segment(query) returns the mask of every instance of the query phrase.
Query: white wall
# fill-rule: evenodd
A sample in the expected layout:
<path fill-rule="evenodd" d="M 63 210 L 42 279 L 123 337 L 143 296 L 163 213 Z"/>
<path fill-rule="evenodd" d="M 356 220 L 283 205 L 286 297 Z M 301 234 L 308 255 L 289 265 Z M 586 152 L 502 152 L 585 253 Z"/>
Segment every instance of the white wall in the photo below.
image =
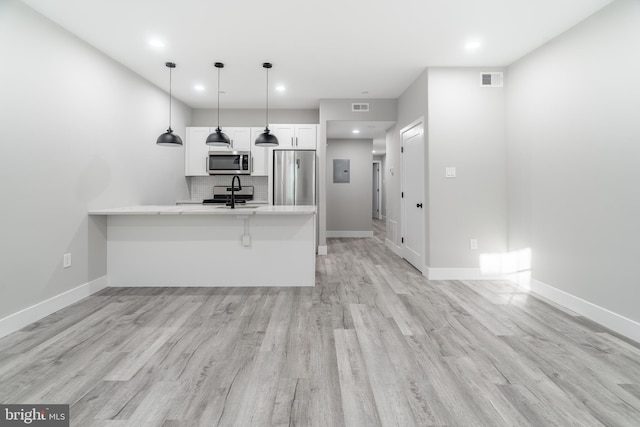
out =
<path fill-rule="evenodd" d="M 392 245 L 397 249 L 401 243 L 402 218 L 401 211 L 402 172 L 401 167 L 401 147 L 400 130 L 419 119 L 423 119 L 425 131 L 424 137 L 425 149 L 424 165 L 428 165 L 428 122 L 428 70 L 425 70 L 407 89 L 398 100 L 398 109 L 397 124 L 387 132 L 387 143 L 386 152 L 387 162 L 385 174 L 387 181 L 387 237 Z M 426 215 L 427 221 L 425 225 L 425 263 L 429 265 L 430 254 L 429 249 L 429 215 Z M 428 213 L 428 193 L 429 189 L 428 174 L 426 174 L 424 208 Z"/>
<path fill-rule="evenodd" d="M 479 85 L 480 71 L 501 71 L 495 68 L 429 68 L 418 77 L 398 100 L 398 125 L 387 134 L 387 162 L 385 174 L 387 179 L 387 230 L 389 239 L 393 245 L 400 245 L 401 215 L 401 175 L 400 130 L 420 118 L 424 118 L 425 134 L 425 195 L 427 214 L 425 226 L 425 262 L 430 269 L 479 269 L 481 254 L 507 252 L 506 154 L 504 92 L 503 88 L 484 88 Z M 457 167 L 457 179 L 444 179 L 445 167 Z M 479 248 L 476 252 L 469 249 L 470 238 L 478 239 Z M 399 231 L 394 236 L 393 227 Z"/>
<path fill-rule="evenodd" d="M 509 67 L 508 71 L 509 241 L 511 249 L 531 248 L 533 279 L 635 321 L 640 321 L 640 287 L 635 269 L 639 257 L 640 219 L 640 54 L 640 2 L 633 0 L 617 0 L 585 21 Z"/>
<path fill-rule="evenodd" d="M 11 314 L 98 278 L 106 274 L 105 220 L 88 219 L 87 211 L 94 208 L 139 204 L 175 203 L 175 199 L 188 197 L 184 169 L 184 149 L 156 146 L 156 139 L 168 127 L 168 95 L 16 0 L 3 0 L 0 4 L 0 50 L 3 60 L 0 69 L 0 116 L 3 141 L 0 145 L 0 191 L 4 203 L 0 215 L 0 263 L 0 319 Z M 191 109 L 174 101 L 173 128 L 184 139 L 185 124 L 190 121 Z M 68 252 L 72 253 L 72 267 L 62 270 L 62 256 Z M 158 67 L 164 67 L 164 61 L 159 61 Z"/>
<path fill-rule="evenodd" d="M 430 248 L 430 268 L 480 268 L 480 254 L 506 253 L 507 243 L 506 140 L 505 135 L 505 97 L 503 87 L 480 87 L 480 73 L 484 71 L 502 71 L 500 68 L 430 68 L 428 72 L 428 149 Z M 445 179 L 445 167 L 456 167 L 457 179 Z M 470 238 L 478 239 L 478 251 L 469 250 Z"/>
<path fill-rule="evenodd" d="M 372 217 L 371 213 L 372 199 L 372 151 L 373 141 L 369 139 L 329 139 L 326 154 L 326 178 L 327 234 L 339 237 L 350 237 L 348 232 L 372 232 Z M 333 159 L 348 159 L 350 163 L 350 183 L 333 183 Z M 358 237 L 364 237 L 365 233 Z"/>
<path fill-rule="evenodd" d="M 223 130 L 225 126 L 240 126 L 265 127 L 266 111 L 263 109 L 226 109 L 222 108 L 220 112 L 220 124 Z M 319 109 L 269 109 L 269 122 L 275 124 L 315 124 L 319 123 Z M 194 109 L 189 126 L 216 126 L 218 123 L 216 109 Z"/>

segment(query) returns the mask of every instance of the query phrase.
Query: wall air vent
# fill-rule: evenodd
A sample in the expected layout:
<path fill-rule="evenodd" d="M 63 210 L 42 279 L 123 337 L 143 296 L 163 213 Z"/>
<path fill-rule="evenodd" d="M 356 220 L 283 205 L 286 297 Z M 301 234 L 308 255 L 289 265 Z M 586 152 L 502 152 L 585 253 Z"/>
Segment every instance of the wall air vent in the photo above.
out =
<path fill-rule="evenodd" d="M 352 103 L 352 112 L 369 112 L 369 103 Z"/>
<path fill-rule="evenodd" d="M 483 87 L 503 87 L 503 72 L 482 72 L 480 75 L 480 85 Z"/>

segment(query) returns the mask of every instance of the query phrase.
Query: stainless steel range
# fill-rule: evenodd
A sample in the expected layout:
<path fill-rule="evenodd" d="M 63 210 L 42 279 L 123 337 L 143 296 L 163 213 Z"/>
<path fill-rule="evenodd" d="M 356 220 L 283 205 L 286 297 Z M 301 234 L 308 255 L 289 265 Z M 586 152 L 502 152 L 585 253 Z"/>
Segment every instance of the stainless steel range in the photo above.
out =
<path fill-rule="evenodd" d="M 232 190 L 231 186 L 213 186 L 213 198 L 203 200 L 202 204 L 230 204 L 231 200 Z M 254 186 L 248 186 L 242 185 L 240 190 L 235 189 L 235 204 L 241 204 L 253 200 L 254 192 Z"/>

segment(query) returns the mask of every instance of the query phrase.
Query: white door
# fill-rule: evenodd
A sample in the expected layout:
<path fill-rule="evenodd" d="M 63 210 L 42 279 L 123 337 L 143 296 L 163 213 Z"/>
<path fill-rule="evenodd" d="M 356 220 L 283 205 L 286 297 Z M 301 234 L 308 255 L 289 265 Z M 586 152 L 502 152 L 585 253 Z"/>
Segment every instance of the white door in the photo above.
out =
<path fill-rule="evenodd" d="M 401 246 L 404 258 L 419 270 L 423 271 L 424 261 L 424 246 L 425 237 L 424 233 L 425 219 L 424 181 L 425 173 L 423 125 L 421 120 L 401 130 L 402 150 L 402 201 L 403 221 Z"/>
<path fill-rule="evenodd" d="M 372 218 L 376 219 L 380 219 L 380 162 L 374 162 L 372 168 Z"/>

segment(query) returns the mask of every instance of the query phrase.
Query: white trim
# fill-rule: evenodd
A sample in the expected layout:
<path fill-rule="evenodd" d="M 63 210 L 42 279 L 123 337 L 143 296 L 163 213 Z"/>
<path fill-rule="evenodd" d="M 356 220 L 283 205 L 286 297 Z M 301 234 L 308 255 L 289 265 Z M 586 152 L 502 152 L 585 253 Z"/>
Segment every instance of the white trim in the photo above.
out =
<path fill-rule="evenodd" d="M 326 231 L 326 238 L 360 238 L 373 237 L 373 231 Z"/>
<path fill-rule="evenodd" d="M 324 256 L 328 254 L 328 248 L 326 245 L 322 245 L 317 247 L 317 255 L 322 256 Z"/>
<path fill-rule="evenodd" d="M 386 247 L 390 249 L 393 252 L 400 257 L 402 257 L 402 248 L 399 246 L 395 244 L 390 240 L 387 238 L 385 238 L 385 243 Z"/>
<path fill-rule="evenodd" d="M 26 326 L 87 297 L 109 286 L 106 275 L 99 278 L 62 293 L 12 314 L 0 320 L 0 338 L 19 330 Z"/>
<path fill-rule="evenodd" d="M 530 292 L 541 296 L 551 301 L 569 309 L 599 324 L 638 342 L 640 342 L 640 323 L 630 319 L 559 289 L 532 278 L 529 285 L 515 284 Z"/>
<path fill-rule="evenodd" d="M 425 266 L 422 274 L 430 280 L 505 280 L 509 278 L 509 276 L 505 274 L 483 274 L 480 268 L 434 268 Z"/>

